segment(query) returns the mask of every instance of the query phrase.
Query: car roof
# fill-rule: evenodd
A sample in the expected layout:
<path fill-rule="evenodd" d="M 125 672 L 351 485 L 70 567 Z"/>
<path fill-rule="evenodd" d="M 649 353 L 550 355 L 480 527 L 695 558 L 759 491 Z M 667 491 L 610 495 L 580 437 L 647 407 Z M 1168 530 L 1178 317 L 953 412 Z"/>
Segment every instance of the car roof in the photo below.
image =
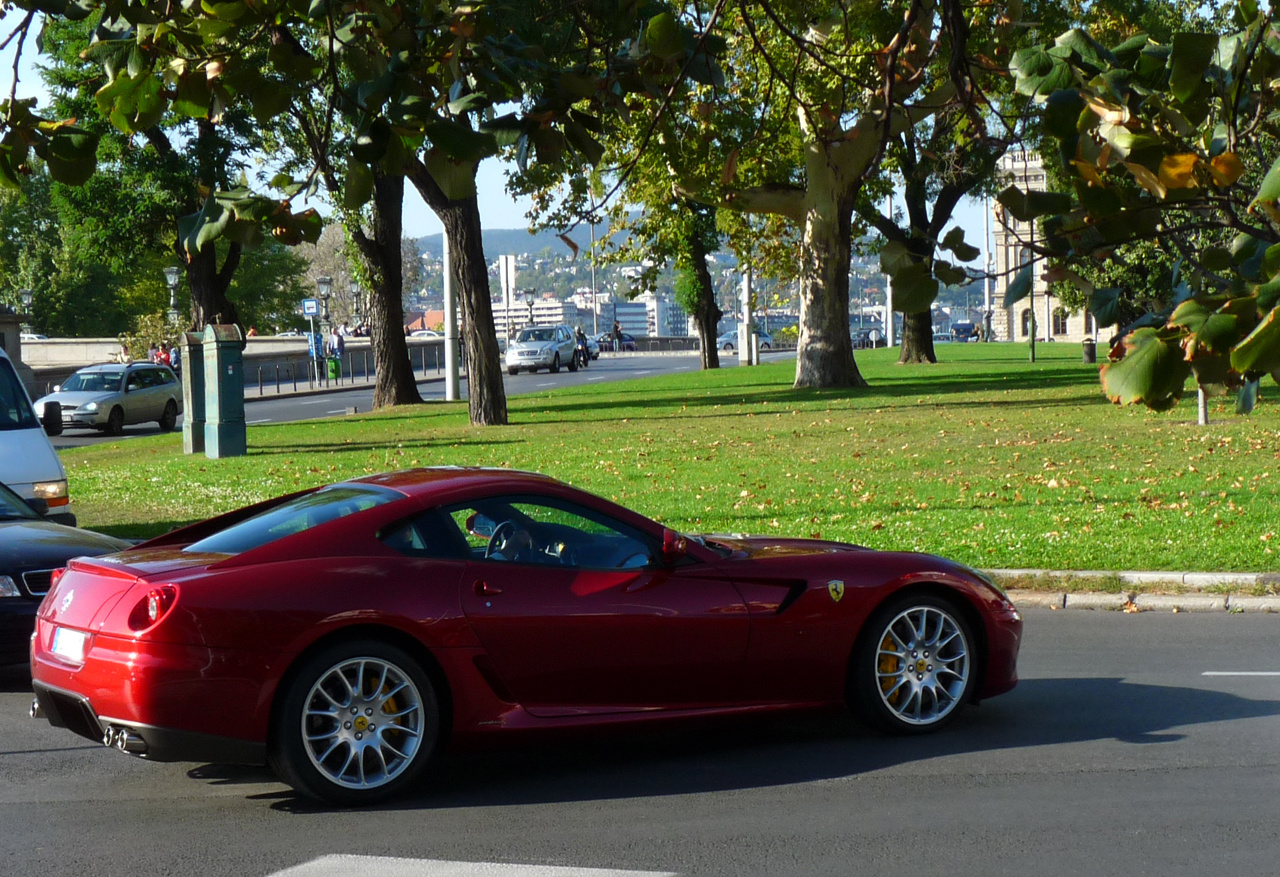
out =
<path fill-rule="evenodd" d="M 77 370 L 77 374 L 87 373 L 94 374 L 122 373 L 126 371 L 149 368 L 164 368 L 162 364 L 143 362 L 131 362 L 129 363 L 106 363 L 90 365 Z"/>
<path fill-rule="evenodd" d="M 471 488 L 482 486 L 514 491 L 551 487 L 564 488 L 565 483 L 546 475 L 526 471 L 501 468 L 441 466 L 401 470 L 352 479 L 353 483 L 365 483 L 391 488 L 411 496 L 426 497 L 460 488 Z"/>

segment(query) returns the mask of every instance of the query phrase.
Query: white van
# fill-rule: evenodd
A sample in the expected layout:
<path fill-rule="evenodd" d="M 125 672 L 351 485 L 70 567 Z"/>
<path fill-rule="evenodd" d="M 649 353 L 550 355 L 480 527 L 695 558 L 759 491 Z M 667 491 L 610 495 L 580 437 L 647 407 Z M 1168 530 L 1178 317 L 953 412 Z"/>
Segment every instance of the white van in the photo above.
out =
<path fill-rule="evenodd" d="M 76 517 L 71 513 L 66 472 L 48 438 L 48 434 L 60 434 L 62 425 L 60 407 L 55 405 L 46 406 L 44 424 L 36 415 L 30 399 L 7 354 L 0 348 L 0 480 L 50 520 L 74 526 Z"/>

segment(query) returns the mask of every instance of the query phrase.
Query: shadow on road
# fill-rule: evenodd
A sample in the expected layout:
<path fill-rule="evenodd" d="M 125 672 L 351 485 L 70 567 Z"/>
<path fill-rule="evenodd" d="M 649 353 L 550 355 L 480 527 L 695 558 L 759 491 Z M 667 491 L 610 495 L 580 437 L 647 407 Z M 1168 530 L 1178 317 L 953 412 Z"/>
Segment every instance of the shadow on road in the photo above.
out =
<path fill-rule="evenodd" d="M 868 731 L 851 718 L 810 717 L 710 723 L 638 733 L 634 730 L 542 743 L 527 739 L 507 746 L 450 753 L 420 793 L 382 806 L 394 810 L 547 803 L 714 792 L 856 776 L 894 766 L 957 754 L 1102 740 L 1147 745 L 1178 741 L 1184 736 L 1171 729 L 1189 725 L 1280 715 L 1280 701 L 1256 701 L 1217 691 L 1132 684 L 1116 679 L 1028 679 L 1011 694 L 968 711 L 956 724 L 938 734 L 906 738 L 881 737 Z M 263 781 L 261 770 L 199 768 L 190 775 L 222 783 Z M 288 793 L 258 796 L 283 812 L 312 813 L 329 809 Z"/>

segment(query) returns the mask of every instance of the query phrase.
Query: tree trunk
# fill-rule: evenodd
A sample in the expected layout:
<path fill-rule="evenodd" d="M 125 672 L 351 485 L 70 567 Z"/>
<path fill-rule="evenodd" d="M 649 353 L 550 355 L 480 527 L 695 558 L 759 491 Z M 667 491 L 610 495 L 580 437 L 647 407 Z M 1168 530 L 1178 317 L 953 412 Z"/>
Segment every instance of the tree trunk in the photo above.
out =
<path fill-rule="evenodd" d="M 854 359 L 849 328 L 849 278 L 853 193 L 840 194 L 840 190 L 851 187 L 836 185 L 836 180 L 816 181 L 810 179 L 810 205 L 805 218 L 804 259 L 800 297 L 800 318 L 795 387 L 867 387 Z"/>
<path fill-rule="evenodd" d="M 500 425 L 508 423 L 508 417 L 500 356 L 490 300 L 489 278 L 483 247 L 481 222 L 476 195 L 459 199 L 448 198 L 420 160 L 409 165 L 408 175 L 425 202 L 441 220 L 447 237 L 453 267 L 458 285 L 467 376 L 469 416 L 472 425 Z"/>
<path fill-rule="evenodd" d="M 210 242 L 198 253 L 188 256 L 180 240 L 174 248 L 185 262 L 185 272 L 190 290 L 190 305 L 191 329 L 201 331 L 208 324 L 241 324 L 238 312 L 234 305 L 226 296 L 231 280 L 240 263 L 241 244 L 231 243 L 227 257 L 220 270 L 217 263 L 217 246 Z"/>
<path fill-rule="evenodd" d="M 389 175 L 376 172 L 373 197 L 372 240 L 359 228 L 353 229 L 351 236 L 356 243 L 367 271 L 371 287 L 369 294 L 370 337 L 376 375 L 373 403 L 375 409 L 404 404 L 417 404 L 423 401 L 417 389 L 403 329 L 401 242 L 404 177 L 398 174 Z"/>
<path fill-rule="evenodd" d="M 723 313 L 716 302 L 714 285 L 709 271 L 706 266 L 706 252 L 699 237 L 694 234 L 691 244 L 691 260 L 698 287 L 698 298 L 693 313 L 700 341 L 701 368 L 704 370 L 720 368 L 717 340 L 716 329 Z"/>
<path fill-rule="evenodd" d="M 904 319 L 899 363 L 937 363 L 936 355 L 934 351 L 932 317 L 931 310 L 918 313 L 904 314 Z"/>

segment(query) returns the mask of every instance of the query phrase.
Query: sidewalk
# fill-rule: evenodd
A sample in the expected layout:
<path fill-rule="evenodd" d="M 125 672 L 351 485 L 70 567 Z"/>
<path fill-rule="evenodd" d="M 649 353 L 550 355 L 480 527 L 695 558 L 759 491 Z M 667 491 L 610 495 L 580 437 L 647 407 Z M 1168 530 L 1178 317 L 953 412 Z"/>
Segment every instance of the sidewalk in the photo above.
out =
<path fill-rule="evenodd" d="M 1109 590 L 1073 591 L 1050 587 L 1043 589 L 1007 588 L 1008 597 L 1019 607 L 1040 607 L 1054 609 L 1103 609 L 1130 613 L 1150 611 L 1181 612 L 1280 612 L 1280 573 L 1221 573 L 1166 571 L 1062 571 L 1031 569 L 994 569 L 986 571 L 999 583 L 1013 579 L 1012 585 L 1030 579 L 1043 579 L 1052 585 L 1058 580 L 1079 580 L 1086 586 L 1089 579 L 1100 580 Z M 1261 593 L 1272 590 L 1279 592 L 1274 594 Z"/>

